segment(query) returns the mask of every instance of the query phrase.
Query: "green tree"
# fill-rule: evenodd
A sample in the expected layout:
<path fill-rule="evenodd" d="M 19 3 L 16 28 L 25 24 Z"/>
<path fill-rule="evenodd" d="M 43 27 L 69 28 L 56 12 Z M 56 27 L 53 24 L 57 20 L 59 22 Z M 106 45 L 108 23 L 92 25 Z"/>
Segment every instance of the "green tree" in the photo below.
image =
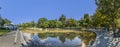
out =
<path fill-rule="evenodd" d="M 66 23 L 66 16 L 63 15 L 65 14 L 62 14 L 59 19 L 59 22 L 60 20 L 63 24 L 63 27 L 65 27 Z"/>
<path fill-rule="evenodd" d="M 54 20 L 49 20 L 49 27 L 51 28 L 55 28 L 56 26 L 56 21 Z"/>
<path fill-rule="evenodd" d="M 1 28 L 4 24 L 4 22 L 1 16 L 0 17 L 0 26 Z"/>
<path fill-rule="evenodd" d="M 78 21 L 74 20 L 76 19 L 71 18 L 69 19 L 68 19 L 66 23 L 67 23 L 67 27 L 77 27 L 78 25 Z"/>
<path fill-rule="evenodd" d="M 46 21 L 41 25 L 42 28 L 46 28 L 49 27 L 49 23 L 50 22 Z"/>
<path fill-rule="evenodd" d="M 110 27 L 110 23 L 109 20 L 111 20 L 106 18 L 108 17 L 102 14 L 98 11 L 96 11 L 96 12 L 92 17 L 93 22 L 91 23 L 96 27 L 108 27 L 106 28 Z"/>
<path fill-rule="evenodd" d="M 24 23 L 20 24 L 20 27 L 25 28 L 29 26 L 27 23 Z"/>
<path fill-rule="evenodd" d="M 120 17 L 119 20 L 118 18 L 116 22 L 118 23 L 116 24 L 118 29 L 119 29 L 119 34 L 120 32 Z"/>
<path fill-rule="evenodd" d="M 89 14 L 84 14 L 84 16 L 85 26 L 86 28 L 90 26 L 90 19 L 91 21 Z"/>
<path fill-rule="evenodd" d="M 36 25 L 37 24 L 33 21 L 30 22 L 31 27 L 35 27 Z"/>
<path fill-rule="evenodd" d="M 37 23 L 37 27 L 42 27 L 42 26 L 44 23 L 45 22 L 48 20 L 45 18 L 40 18 Z"/>
<path fill-rule="evenodd" d="M 120 18 L 118 19 L 117 20 L 117 27 L 120 28 Z"/>
<path fill-rule="evenodd" d="M 98 5 L 97 9 L 98 11 L 108 17 L 106 18 L 111 20 L 109 22 L 111 23 L 113 30 L 115 36 L 116 26 L 115 20 L 118 19 L 118 18 L 120 15 L 118 15 L 119 13 L 118 12 L 120 9 L 120 0 L 95 0 L 97 7 Z"/>
<path fill-rule="evenodd" d="M 90 14 L 84 14 L 84 18 L 81 19 L 80 24 L 82 26 L 86 28 L 90 27 L 91 25 L 92 27 L 92 18 L 88 15 Z"/>
<path fill-rule="evenodd" d="M 4 24 L 10 24 L 12 22 L 10 20 L 6 19 L 2 20 L 4 21 Z"/>
<path fill-rule="evenodd" d="M 62 27 L 63 23 L 60 21 L 56 21 L 56 27 L 58 28 Z"/>
<path fill-rule="evenodd" d="M 35 27 L 35 22 L 33 21 L 29 22 L 28 22 L 20 24 L 20 27 L 26 28 L 27 27 Z"/>

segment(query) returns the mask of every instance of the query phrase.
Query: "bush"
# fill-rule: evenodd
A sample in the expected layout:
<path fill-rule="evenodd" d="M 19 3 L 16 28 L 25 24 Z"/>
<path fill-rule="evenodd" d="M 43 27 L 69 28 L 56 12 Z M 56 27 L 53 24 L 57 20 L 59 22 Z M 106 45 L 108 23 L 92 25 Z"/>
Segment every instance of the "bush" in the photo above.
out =
<path fill-rule="evenodd" d="M 0 36 L 9 32 L 10 30 L 3 28 L 1 29 L 0 30 Z"/>

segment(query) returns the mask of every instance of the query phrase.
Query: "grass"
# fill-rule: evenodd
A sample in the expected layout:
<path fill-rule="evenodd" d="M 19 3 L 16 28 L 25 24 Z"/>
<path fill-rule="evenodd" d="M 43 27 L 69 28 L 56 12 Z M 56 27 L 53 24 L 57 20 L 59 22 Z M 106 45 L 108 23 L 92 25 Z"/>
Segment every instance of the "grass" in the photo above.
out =
<path fill-rule="evenodd" d="M 22 29 L 22 32 L 31 33 L 44 33 L 51 32 L 55 33 L 53 32 L 60 33 L 67 33 L 71 32 L 80 33 L 80 31 L 76 30 L 70 30 L 58 29 L 46 29 L 40 30 L 36 29 L 38 30 L 30 29 Z"/>
<path fill-rule="evenodd" d="M 9 30 L 6 30 L 0 29 L 0 36 L 9 32 Z"/>

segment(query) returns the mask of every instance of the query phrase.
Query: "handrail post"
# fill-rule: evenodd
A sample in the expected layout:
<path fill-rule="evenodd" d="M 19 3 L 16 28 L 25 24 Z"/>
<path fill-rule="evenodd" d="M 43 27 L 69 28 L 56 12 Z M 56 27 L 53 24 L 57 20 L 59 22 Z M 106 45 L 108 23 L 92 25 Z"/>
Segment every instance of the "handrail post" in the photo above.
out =
<path fill-rule="evenodd" d="M 17 30 L 15 36 L 14 44 L 16 44 L 17 40 L 17 37 L 19 30 Z"/>

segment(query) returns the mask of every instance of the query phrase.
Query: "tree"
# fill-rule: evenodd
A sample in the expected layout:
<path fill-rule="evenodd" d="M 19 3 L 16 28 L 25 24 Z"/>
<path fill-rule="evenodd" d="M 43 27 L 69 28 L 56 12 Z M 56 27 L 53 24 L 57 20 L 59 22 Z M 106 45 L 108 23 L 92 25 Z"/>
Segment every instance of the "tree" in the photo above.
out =
<path fill-rule="evenodd" d="M 10 24 L 12 22 L 10 20 L 6 19 L 2 20 L 4 21 L 4 24 Z"/>
<path fill-rule="evenodd" d="M 36 23 L 33 21 L 29 22 L 28 22 L 20 24 L 19 26 L 24 28 L 29 27 L 35 27 Z"/>
<path fill-rule="evenodd" d="M 56 21 L 56 27 L 58 28 L 62 27 L 63 23 L 60 21 Z"/>
<path fill-rule="evenodd" d="M 120 32 L 120 17 L 119 20 L 118 18 L 116 22 L 118 23 L 116 24 L 118 29 L 119 29 L 119 34 Z"/>
<path fill-rule="evenodd" d="M 120 13 L 117 12 L 120 10 L 120 0 L 95 0 L 97 7 L 98 5 L 97 9 L 98 11 L 106 16 L 108 17 L 106 18 L 111 19 L 108 21 L 112 21 L 109 23 L 111 23 L 114 34 L 115 36 L 116 26 L 115 20 L 118 19 L 118 18 L 120 15 L 117 14 L 120 14 Z"/>
<path fill-rule="evenodd" d="M 66 18 L 63 13 L 59 19 L 59 22 L 60 20 L 63 24 L 63 27 L 65 27 L 66 23 Z"/>
<path fill-rule="evenodd" d="M 120 28 L 120 18 L 118 19 L 117 20 L 117 27 Z"/>
<path fill-rule="evenodd" d="M 67 23 L 67 27 L 77 27 L 78 25 L 78 21 L 74 20 L 76 19 L 71 18 L 69 19 L 68 19 L 66 23 Z"/>
<path fill-rule="evenodd" d="M 46 21 L 41 25 L 42 28 L 46 28 L 49 27 L 49 23 L 50 22 Z"/>
<path fill-rule="evenodd" d="M 110 27 L 110 23 L 109 20 L 111 19 L 107 19 L 107 17 L 99 12 L 100 11 L 96 11 L 96 12 L 92 17 L 93 22 L 91 23 L 96 27 L 108 27 L 106 28 Z"/>
<path fill-rule="evenodd" d="M 29 26 L 27 23 L 24 23 L 20 24 L 20 27 L 25 28 Z"/>
<path fill-rule="evenodd" d="M 82 18 L 80 22 L 81 26 L 88 28 L 88 27 L 92 26 L 91 23 L 92 25 L 92 21 L 90 16 L 88 15 L 90 14 L 84 14 L 84 18 L 83 19 Z"/>
<path fill-rule="evenodd" d="M 34 21 L 31 21 L 30 23 L 31 27 L 35 27 L 35 25 L 36 25 Z"/>
<path fill-rule="evenodd" d="M 4 24 L 2 17 L 0 15 L 0 26 L 1 28 Z"/>
<path fill-rule="evenodd" d="M 59 21 L 64 22 L 66 21 L 66 17 L 64 15 L 63 13 L 59 19 Z"/>
<path fill-rule="evenodd" d="M 42 27 L 42 26 L 44 23 L 45 22 L 48 20 L 45 18 L 40 18 L 37 23 L 37 27 Z"/>
<path fill-rule="evenodd" d="M 91 21 L 89 14 L 84 14 L 84 19 L 86 28 L 90 26 L 90 19 Z"/>
<path fill-rule="evenodd" d="M 49 20 L 49 27 L 51 28 L 55 28 L 56 26 L 56 21 L 54 20 Z"/>

